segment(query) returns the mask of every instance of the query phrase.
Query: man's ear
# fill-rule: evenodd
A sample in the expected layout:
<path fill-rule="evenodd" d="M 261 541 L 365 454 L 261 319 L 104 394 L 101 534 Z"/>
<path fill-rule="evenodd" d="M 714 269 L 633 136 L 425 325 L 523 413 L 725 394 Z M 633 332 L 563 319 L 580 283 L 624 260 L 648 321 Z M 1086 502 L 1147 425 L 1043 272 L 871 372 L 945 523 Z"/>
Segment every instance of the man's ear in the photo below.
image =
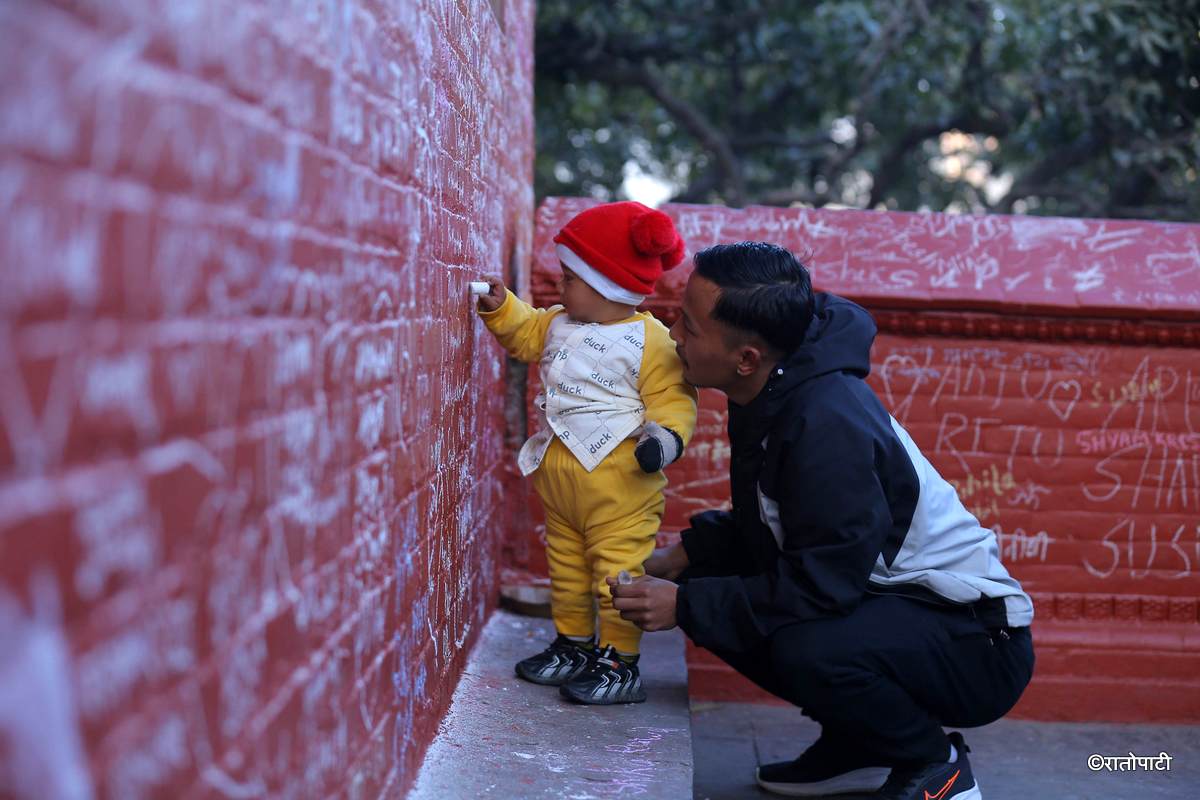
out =
<path fill-rule="evenodd" d="M 739 376 L 746 376 L 754 374 L 763 363 L 765 355 L 763 349 L 751 343 L 746 343 L 741 346 L 738 351 L 738 359 L 736 367 L 736 371 Z"/>

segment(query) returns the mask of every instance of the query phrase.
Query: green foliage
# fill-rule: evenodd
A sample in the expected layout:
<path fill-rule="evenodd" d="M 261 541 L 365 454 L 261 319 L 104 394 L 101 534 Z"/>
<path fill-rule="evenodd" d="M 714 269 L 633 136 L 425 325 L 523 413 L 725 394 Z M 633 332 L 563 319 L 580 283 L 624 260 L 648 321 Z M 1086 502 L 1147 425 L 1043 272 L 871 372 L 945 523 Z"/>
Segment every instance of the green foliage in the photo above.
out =
<path fill-rule="evenodd" d="M 915 210 L 920 208 L 1200 220 L 1200 5 L 1194 0 L 1005 0 L 846 0 L 825 2 L 797 0 L 540 0 L 537 24 L 537 194 L 618 195 L 627 161 L 673 185 L 677 201 L 825 205 Z"/>

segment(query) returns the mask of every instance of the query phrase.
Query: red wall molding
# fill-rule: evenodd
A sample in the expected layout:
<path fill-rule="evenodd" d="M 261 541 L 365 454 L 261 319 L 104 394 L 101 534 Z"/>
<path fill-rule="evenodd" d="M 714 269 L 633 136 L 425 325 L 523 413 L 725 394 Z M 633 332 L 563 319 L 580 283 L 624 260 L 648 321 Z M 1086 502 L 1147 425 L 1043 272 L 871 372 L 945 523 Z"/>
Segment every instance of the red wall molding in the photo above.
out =
<path fill-rule="evenodd" d="M 1071 621 L 1086 620 L 1114 620 L 1128 622 L 1166 622 L 1190 625 L 1200 622 L 1198 611 L 1199 601 L 1194 597 L 1119 595 L 1068 593 L 1034 593 L 1035 609 L 1039 619 Z M 1200 636 L 1200 628 L 1195 631 Z"/>
<path fill-rule="evenodd" d="M 872 308 L 880 332 L 912 336 L 941 336 L 992 340 L 1005 339 L 1020 341 L 1097 343 L 1192 348 L 1200 347 L 1200 322 L 1165 322 L 1149 320 L 1142 321 L 1047 317 L 1034 320 L 1022 317 L 965 313 L 954 314 L 930 312 L 896 311 Z"/>
<path fill-rule="evenodd" d="M 1021 341 L 1050 342 L 1054 341 L 1192 348 L 1200 347 L 1200 321 L 1168 322 L 1149 320 L 1136 321 L 1113 319 L 1065 318 L 1045 317 L 1033 320 L 1026 317 L 966 312 L 951 313 L 910 309 L 900 311 L 871 307 L 879 332 L 913 336 L 936 336 L 993 340 L 1002 339 Z M 650 298 L 645 307 L 668 325 L 678 318 L 678 305 L 660 303 L 657 298 Z"/>

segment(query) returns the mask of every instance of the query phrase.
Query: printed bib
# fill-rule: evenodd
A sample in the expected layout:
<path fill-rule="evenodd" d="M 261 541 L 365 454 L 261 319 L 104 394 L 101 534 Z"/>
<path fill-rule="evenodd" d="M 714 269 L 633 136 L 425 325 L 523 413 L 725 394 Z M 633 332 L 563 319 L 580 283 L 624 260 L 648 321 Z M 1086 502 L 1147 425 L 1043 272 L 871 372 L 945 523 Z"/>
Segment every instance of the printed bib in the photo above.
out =
<path fill-rule="evenodd" d="M 574 322 L 564 312 L 553 319 L 547 331 L 540 371 L 543 387 L 535 401 L 543 419 L 542 429 L 525 443 L 517 458 L 522 475 L 529 475 L 538 468 L 555 435 L 572 452 L 589 473 L 625 439 L 643 425 L 645 409 L 638 387 L 645 342 L 645 325 L 642 320 L 608 325 Z"/>

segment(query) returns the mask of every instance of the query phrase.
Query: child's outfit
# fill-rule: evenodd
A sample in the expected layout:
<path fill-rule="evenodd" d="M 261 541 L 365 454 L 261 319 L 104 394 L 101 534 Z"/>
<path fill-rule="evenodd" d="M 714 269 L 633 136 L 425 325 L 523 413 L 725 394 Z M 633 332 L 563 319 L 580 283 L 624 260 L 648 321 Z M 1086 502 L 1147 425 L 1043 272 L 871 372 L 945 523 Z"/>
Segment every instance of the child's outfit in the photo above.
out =
<path fill-rule="evenodd" d="M 517 458 L 522 474 L 531 476 L 545 510 L 552 616 L 559 636 L 546 650 L 517 664 L 517 674 L 530 681 L 559 686 L 565 697 L 584 703 L 639 702 L 645 698 L 636 662 L 642 631 L 615 611 L 605 578 L 626 570 L 633 578 L 643 574 L 643 563 L 652 553 L 664 506 L 662 468 L 680 456 L 695 427 L 696 391 L 684 381 L 682 367 L 666 327 L 645 311 L 611 323 L 584 323 L 571 320 L 562 306 L 536 310 L 509 292 L 500 308 L 479 314 L 510 355 L 526 363 L 539 359 L 542 389 L 536 400 L 542 427 L 523 446 Z M 632 201 L 597 206 L 574 217 L 555 238 L 559 258 L 579 278 L 609 300 L 630 305 L 641 304 L 663 272 L 682 261 L 684 246 L 668 216 Z M 595 600 L 600 602 L 597 643 Z"/>

